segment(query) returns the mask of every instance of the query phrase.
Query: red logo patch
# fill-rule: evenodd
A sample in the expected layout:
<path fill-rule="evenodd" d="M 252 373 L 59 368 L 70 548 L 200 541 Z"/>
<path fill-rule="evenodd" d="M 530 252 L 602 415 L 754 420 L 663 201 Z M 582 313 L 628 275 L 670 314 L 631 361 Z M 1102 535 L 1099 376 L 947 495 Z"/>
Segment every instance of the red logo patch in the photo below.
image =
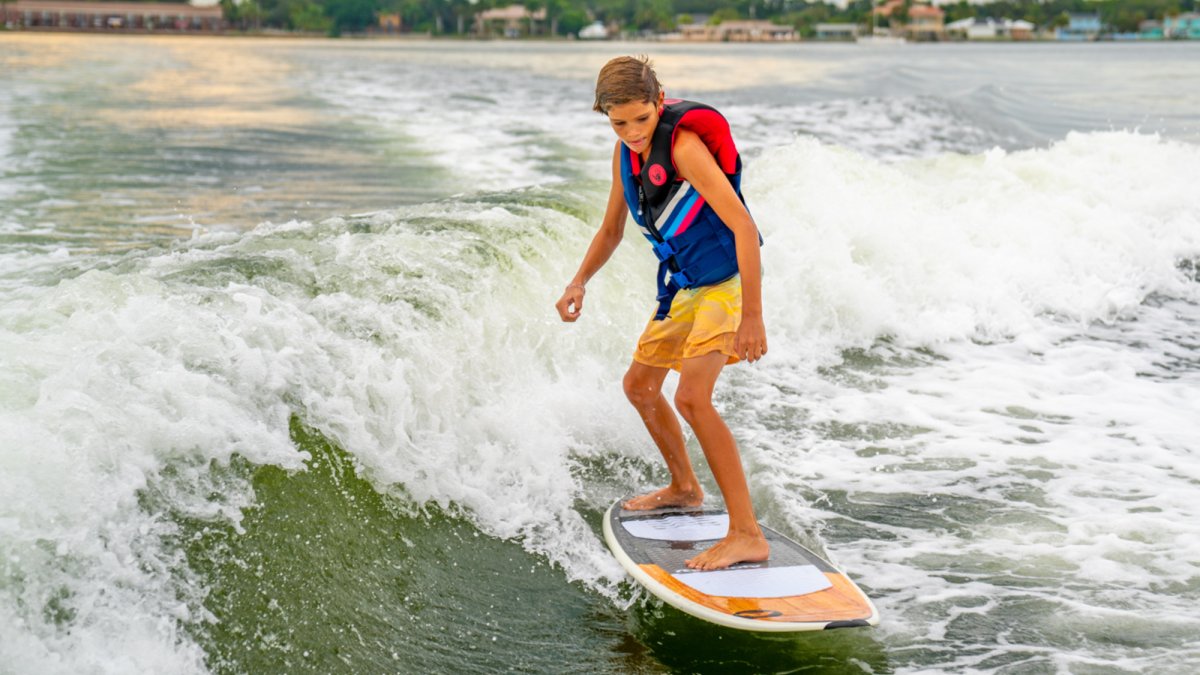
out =
<path fill-rule="evenodd" d="M 665 184 L 667 177 L 667 173 L 664 167 L 659 164 L 654 164 L 649 167 L 648 174 L 649 179 L 654 185 L 659 186 Z"/>

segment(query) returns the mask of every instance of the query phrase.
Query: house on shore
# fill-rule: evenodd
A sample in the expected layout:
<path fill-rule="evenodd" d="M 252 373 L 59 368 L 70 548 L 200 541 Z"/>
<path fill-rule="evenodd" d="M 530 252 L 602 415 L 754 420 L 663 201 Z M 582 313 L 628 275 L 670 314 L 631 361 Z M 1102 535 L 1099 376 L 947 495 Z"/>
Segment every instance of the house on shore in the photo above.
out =
<path fill-rule="evenodd" d="M 1019 19 L 1017 20 L 1012 20 L 1008 27 L 1008 31 L 1009 37 L 1013 40 L 1032 40 L 1037 29 L 1034 23 Z"/>
<path fill-rule="evenodd" d="M 1063 41 L 1093 41 L 1099 38 L 1102 26 L 1099 13 L 1070 13 L 1068 26 L 1056 30 L 1057 39 Z"/>
<path fill-rule="evenodd" d="M 1200 39 L 1200 12 L 1188 12 L 1172 17 L 1165 17 L 1162 26 L 1164 36 L 1168 39 Z"/>
<path fill-rule="evenodd" d="M 3 25 L 13 29 L 57 31 L 121 32 L 199 32 L 216 33 L 226 29 L 220 5 L 199 7 L 181 3 L 129 2 L 90 2 L 75 0 L 13 0 L 0 3 Z"/>
<path fill-rule="evenodd" d="M 894 19 L 899 12 L 902 17 L 905 9 L 904 0 L 890 0 L 872 9 L 873 18 L 888 18 L 890 27 L 887 31 L 890 35 L 898 37 L 902 36 L 915 41 L 939 41 L 945 39 L 944 11 L 937 6 L 926 4 L 914 4 L 907 8 L 907 23 L 900 23 Z M 876 29 L 872 32 L 879 33 L 881 29 Z"/>
<path fill-rule="evenodd" d="M 969 17 L 945 25 L 945 32 L 948 36 L 960 39 L 973 40 L 1028 40 L 1032 39 L 1035 27 L 1032 23 L 1022 20 Z"/>
<path fill-rule="evenodd" d="M 815 39 L 823 41 L 834 41 L 855 42 L 859 34 L 859 28 L 857 24 L 853 23 L 817 23 L 815 26 Z"/>
<path fill-rule="evenodd" d="M 516 38 L 524 36 L 539 35 L 545 32 L 546 9 L 543 8 L 531 13 L 524 5 L 514 4 L 506 7 L 490 9 L 481 12 L 476 15 L 476 34 L 485 37 L 495 37 Z"/>
<path fill-rule="evenodd" d="M 789 25 L 781 25 L 761 20 L 735 20 L 723 22 L 717 25 L 697 24 L 682 25 L 678 28 L 682 40 L 691 41 L 726 42 L 760 42 L 795 41 L 799 38 L 795 28 Z"/>
<path fill-rule="evenodd" d="M 907 38 L 916 41 L 939 41 L 944 39 L 944 22 L 945 12 L 938 7 L 931 5 L 913 5 L 908 9 L 909 23 L 903 28 Z"/>
<path fill-rule="evenodd" d="M 384 35 L 395 35 L 401 33 L 403 26 L 402 16 L 398 13 L 392 13 L 380 12 L 377 17 L 377 28 L 379 32 Z"/>

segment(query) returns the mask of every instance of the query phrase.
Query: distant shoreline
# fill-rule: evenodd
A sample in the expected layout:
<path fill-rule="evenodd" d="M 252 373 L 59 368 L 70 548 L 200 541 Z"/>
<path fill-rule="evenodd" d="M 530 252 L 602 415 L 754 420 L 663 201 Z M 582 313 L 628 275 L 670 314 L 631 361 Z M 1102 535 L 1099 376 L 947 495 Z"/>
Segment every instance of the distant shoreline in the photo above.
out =
<path fill-rule="evenodd" d="M 824 40 L 806 39 L 782 41 L 714 41 L 662 39 L 635 37 L 600 40 L 565 37 L 535 37 L 505 38 L 464 35 L 435 35 L 427 33 L 386 34 L 366 33 L 348 33 L 332 36 L 325 33 L 275 30 L 251 32 L 245 31 L 152 31 L 132 29 L 100 29 L 86 30 L 36 27 L 15 29 L 0 26 L 0 35 L 99 35 L 191 38 L 202 37 L 369 41 L 384 42 L 460 42 L 483 43 L 585 44 L 626 43 L 702 46 L 707 45 L 815 45 L 858 46 L 875 49 L 914 46 L 961 45 L 1036 45 L 1059 44 L 1063 45 L 1200 44 L 1199 40 L 1133 39 L 1064 40 L 1050 38 L 1035 38 L 1023 40 L 997 39 L 906 41 L 883 45 L 861 44 L 856 40 Z"/>

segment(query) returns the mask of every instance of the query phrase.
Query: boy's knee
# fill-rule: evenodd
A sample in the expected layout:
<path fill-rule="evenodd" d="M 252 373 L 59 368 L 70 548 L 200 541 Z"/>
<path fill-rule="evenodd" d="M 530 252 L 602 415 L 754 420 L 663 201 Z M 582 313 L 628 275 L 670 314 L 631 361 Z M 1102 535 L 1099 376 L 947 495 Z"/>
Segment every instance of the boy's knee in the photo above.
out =
<path fill-rule="evenodd" d="M 660 390 L 651 382 L 647 382 L 629 373 L 624 376 L 623 384 L 625 393 L 628 399 L 635 407 L 642 408 L 651 404 L 658 398 Z"/>
<path fill-rule="evenodd" d="M 676 410 L 690 423 L 697 415 L 712 407 L 711 399 L 704 391 L 685 387 L 680 387 L 677 391 L 674 399 Z"/>

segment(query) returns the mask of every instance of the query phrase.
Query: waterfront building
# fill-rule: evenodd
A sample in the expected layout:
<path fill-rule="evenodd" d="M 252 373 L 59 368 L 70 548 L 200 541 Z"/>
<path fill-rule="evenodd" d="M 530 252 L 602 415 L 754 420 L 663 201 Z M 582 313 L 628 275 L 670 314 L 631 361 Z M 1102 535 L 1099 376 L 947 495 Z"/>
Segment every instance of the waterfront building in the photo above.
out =
<path fill-rule="evenodd" d="M 1171 17 L 1165 17 L 1163 21 L 1163 35 L 1169 39 L 1200 39 L 1200 12 L 1190 12 Z"/>
<path fill-rule="evenodd" d="M 992 18 L 968 17 L 945 25 L 945 31 L 947 35 L 961 39 L 974 40 L 995 39 L 1001 36 L 1002 27 L 1000 23 Z"/>
<path fill-rule="evenodd" d="M 936 6 L 928 5 L 912 5 L 908 11 L 909 21 L 904 30 L 908 38 L 917 41 L 936 41 L 944 39 L 944 22 L 945 12 Z"/>
<path fill-rule="evenodd" d="M 379 32 L 386 35 L 399 34 L 402 28 L 402 19 L 400 14 L 396 13 L 380 13 L 378 16 L 378 28 Z"/>
<path fill-rule="evenodd" d="M 1017 40 L 1021 41 L 1033 39 L 1037 27 L 1031 22 L 1019 19 L 1011 21 L 1008 28 L 1009 36 L 1012 40 Z"/>
<path fill-rule="evenodd" d="M 790 25 L 781 25 L 763 20 L 747 20 L 743 21 L 726 21 L 716 26 L 718 41 L 741 42 L 794 41 L 799 37 L 794 27 Z"/>
<path fill-rule="evenodd" d="M 709 26 L 706 22 L 696 22 L 688 24 L 682 24 L 678 26 L 678 32 L 681 40 L 690 41 L 711 41 L 713 32 L 713 26 Z"/>
<path fill-rule="evenodd" d="M 502 36 L 506 38 L 516 38 L 525 35 L 539 35 L 543 29 L 542 23 L 546 17 L 545 7 L 532 13 L 524 5 L 514 4 L 506 7 L 485 10 L 476 15 L 476 34 L 487 37 Z"/>
<path fill-rule="evenodd" d="M 221 32 L 225 26 L 220 6 L 199 7 L 180 3 L 130 2 L 91 2 L 75 0 L 0 0 L 3 24 L 12 29 L 72 31 L 163 32 Z"/>
<path fill-rule="evenodd" d="M 904 0 L 888 0 L 876 6 L 872 10 L 873 15 L 879 17 L 891 17 L 898 9 L 902 9 L 904 6 Z"/>
<path fill-rule="evenodd" d="M 853 42 L 858 38 L 859 28 L 857 24 L 851 23 L 819 23 L 815 25 L 815 37 L 817 40 L 832 41 L 842 41 Z"/>
<path fill-rule="evenodd" d="M 879 17 L 889 18 L 889 30 L 885 33 L 892 36 L 905 36 L 909 39 L 917 41 L 936 41 L 944 39 L 945 35 L 944 17 L 946 12 L 936 6 L 927 4 L 913 4 L 907 8 L 907 23 L 900 26 L 894 18 L 897 12 L 903 12 L 905 8 L 904 0 L 888 0 L 872 9 L 872 33 L 880 33 L 876 23 Z"/>
<path fill-rule="evenodd" d="M 1070 13 L 1068 27 L 1059 28 L 1056 34 L 1057 39 L 1065 41 L 1093 41 L 1098 39 L 1101 29 L 1101 20 L 1098 13 Z"/>
<path fill-rule="evenodd" d="M 1032 39 L 1035 28 L 1034 24 L 1021 20 L 970 17 L 944 25 L 946 34 L 962 39 L 973 40 L 990 40 L 997 39 L 1028 40 Z"/>
<path fill-rule="evenodd" d="M 794 41 L 798 39 L 795 28 L 789 25 L 779 25 L 765 20 L 735 20 L 723 22 L 717 25 L 711 25 L 695 23 L 679 26 L 680 39 L 687 41 L 730 42 L 755 42 Z"/>

